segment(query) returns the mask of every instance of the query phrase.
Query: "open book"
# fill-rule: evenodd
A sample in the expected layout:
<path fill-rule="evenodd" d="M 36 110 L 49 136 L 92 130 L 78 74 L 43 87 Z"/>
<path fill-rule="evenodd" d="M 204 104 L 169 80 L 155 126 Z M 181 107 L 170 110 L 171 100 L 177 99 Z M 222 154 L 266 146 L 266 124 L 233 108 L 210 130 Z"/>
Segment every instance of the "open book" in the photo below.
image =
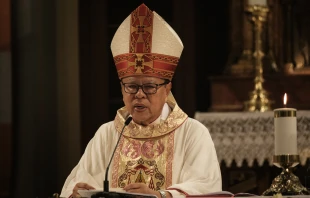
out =
<path fill-rule="evenodd" d="M 107 192 L 108 194 L 107 198 L 108 197 L 112 197 L 129 198 L 135 198 L 139 197 L 144 198 L 157 198 L 157 196 L 149 194 L 135 193 L 129 193 L 120 188 L 111 188 L 109 192 Z M 78 190 L 78 193 L 84 198 L 89 198 L 96 197 L 95 195 L 98 193 L 100 193 L 104 191 L 101 189 L 97 189 L 95 190 Z M 102 197 L 101 195 L 100 197 Z"/>
<path fill-rule="evenodd" d="M 230 192 L 226 191 L 220 191 L 218 192 L 214 192 L 206 194 L 196 195 L 186 195 L 186 198 L 210 198 L 214 197 L 218 198 L 223 197 L 248 197 L 259 196 L 254 194 L 248 193 L 238 193 L 234 194 Z M 128 193 L 122 189 L 120 188 L 111 188 L 109 192 L 109 193 L 116 194 L 117 194 L 118 197 L 123 198 L 135 198 L 139 197 L 148 198 L 157 198 L 157 196 L 149 194 L 133 193 Z M 91 198 L 97 193 L 103 192 L 103 190 L 101 189 L 97 189 L 95 190 L 78 190 L 79 194 L 84 198 Z"/>
<path fill-rule="evenodd" d="M 218 192 L 214 192 L 206 194 L 196 195 L 186 195 L 187 198 L 203 198 L 220 197 L 247 197 L 260 196 L 258 195 L 257 195 L 249 193 L 238 193 L 234 194 L 230 192 L 226 191 L 220 191 Z"/>

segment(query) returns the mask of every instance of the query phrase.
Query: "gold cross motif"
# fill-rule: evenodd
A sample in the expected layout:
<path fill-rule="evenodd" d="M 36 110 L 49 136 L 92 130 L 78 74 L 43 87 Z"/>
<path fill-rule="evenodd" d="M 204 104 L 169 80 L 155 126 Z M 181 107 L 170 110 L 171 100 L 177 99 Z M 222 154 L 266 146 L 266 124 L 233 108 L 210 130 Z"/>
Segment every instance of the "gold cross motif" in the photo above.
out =
<path fill-rule="evenodd" d="M 143 26 L 143 21 L 145 20 L 145 16 L 139 16 L 138 19 L 140 24 L 135 27 L 131 27 L 134 29 L 132 31 L 138 34 L 139 34 L 139 36 L 136 42 L 144 42 L 143 35 L 144 34 L 147 32 L 150 34 L 151 34 L 152 27 L 151 25 L 147 27 L 146 28 L 144 24 Z"/>
<path fill-rule="evenodd" d="M 142 73 L 142 69 L 144 69 L 144 59 L 143 59 L 141 54 L 136 56 L 138 57 L 135 59 L 135 65 L 136 73 Z"/>
<path fill-rule="evenodd" d="M 146 66 L 153 68 L 153 60 L 152 60 L 145 62 L 145 59 L 142 57 L 147 55 L 143 54 L 136 54 L 136 58 L 135 58 L 134 62 L 128 62 L 128 67 L 133 66 L 134 66 L 136 70 L 135 73 L 144 73 L 141 71 L 145 68 L 143 67 Z"/>
<path fill-rule="evenodd" d="M 142 26 L 138 25 L 137 28 L 137 32 L 140 33 L 144 33 L 144 27 L 145 29 L 144 25 L 140 25 Z"/>

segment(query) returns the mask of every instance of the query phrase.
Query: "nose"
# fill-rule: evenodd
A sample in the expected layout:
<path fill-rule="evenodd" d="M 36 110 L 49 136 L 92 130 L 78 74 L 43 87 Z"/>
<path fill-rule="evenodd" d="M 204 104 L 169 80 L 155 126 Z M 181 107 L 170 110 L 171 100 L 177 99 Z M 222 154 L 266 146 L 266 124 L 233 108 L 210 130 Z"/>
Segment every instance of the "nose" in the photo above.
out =
<path fill-rule="evenodd" d="M 146 94 L 144 93 L 142 87 L 139 87 L 137 93 L 135 95 L 136 98 L 144 98 Z"/>

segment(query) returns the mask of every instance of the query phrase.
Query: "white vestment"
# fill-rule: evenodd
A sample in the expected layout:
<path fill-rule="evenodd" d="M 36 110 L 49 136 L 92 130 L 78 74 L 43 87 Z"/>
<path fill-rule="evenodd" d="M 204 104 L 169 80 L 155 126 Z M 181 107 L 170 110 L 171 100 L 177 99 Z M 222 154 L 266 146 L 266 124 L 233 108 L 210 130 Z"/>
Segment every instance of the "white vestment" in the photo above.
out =
<path fill-rule="evenodd" d="M 174 131 L 173 142 L 172 147 L 173 151 L 171 164 L 172 168 L 171 181 L 171 186 L 165 189 L 171 193 L 173 197 L 179 197 L 188 194 L 194 195 L 220 191 L 222 190 L 222 186 L 221 173 L 214 145 L 208 130 L 203 124 L 192 118 L 187 117 Z M 110 160 L 113 151 L 119 137 L 119 133 L 116 128 L 115 120 L 104 124 L 100 127 L 92 139 L 88 144 L 83 155 L 78 163 L 66 180 L 61 193 L 60 197 L 69 197 L 72 193 L 75 184 L 80 182 L 87 183 L 97 189 L 102 189 L 105 176 L 106 168 Z M 115 160 L 114 157 L 109 171 L 108 176 L 111 186 L 113 171 L 112 165 Z M 166 114 L 164 110 L 162 114 Z"/>

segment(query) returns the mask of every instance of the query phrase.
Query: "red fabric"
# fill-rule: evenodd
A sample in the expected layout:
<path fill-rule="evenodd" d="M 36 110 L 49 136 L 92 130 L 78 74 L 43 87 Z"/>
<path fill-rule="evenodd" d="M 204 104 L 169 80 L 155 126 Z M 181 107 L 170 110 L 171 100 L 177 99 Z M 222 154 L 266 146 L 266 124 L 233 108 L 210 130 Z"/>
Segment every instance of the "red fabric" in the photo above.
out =
<path fill-rule="evenodd" d="M 128 76 L 144 75 L 148 76 L 152 76 L 165 79 L 172 80 L 173 75 L 177 66 L 179 59 L 178 57 L 169 56 L 161 54 L 150 53 L 142 54 L 138 54 L 130 53 L 128 54 L 122 54 L 114 57 L 114 60 L 119 77 L 121 79 Z"/>
<path fill-rule="evenodd" d="M 152 42 L 151 44 L 152 39 L 153 27 L 153 14 L 151 10 L 144 4 L 141 4 L 136 10 L 131 13 L 131 24 L 130 28 L 131 28 L 130 32 L 131 32 L 129 49 L 131 53 L 147 53 L 151 52 L 152 46 L 151 48 Z"/>

